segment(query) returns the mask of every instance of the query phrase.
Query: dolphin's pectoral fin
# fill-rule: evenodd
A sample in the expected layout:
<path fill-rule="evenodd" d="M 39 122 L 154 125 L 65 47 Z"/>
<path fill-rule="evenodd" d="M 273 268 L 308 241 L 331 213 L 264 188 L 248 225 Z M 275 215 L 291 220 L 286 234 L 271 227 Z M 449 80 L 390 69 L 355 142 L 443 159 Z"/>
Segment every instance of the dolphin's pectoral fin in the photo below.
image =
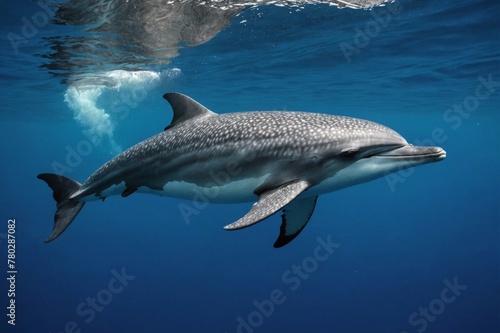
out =
<path fill-rule="evenodd" d="M 127 185 L 126 188 L 121 194 L 122 197 L 127 197 L 136 191 L 138 188 L 137 186 L 133 186 Z"/>
<path fill-rule="evenodd" d="M 283 208 L 282 221 L 280 229 L 280 234 L 275 243 L 273 247 L 278 248 L 288 244 L 290 242 L 302 231 L 308 222 L 314 211 L 318 196 L 294 200 Z"/>
<path fill-rule="evenodd" d="M 304 180 L 299 180 L 262 193 L 258 202 L 254 204 L 249 212 L 244 216 L 235 222 L 224 227 L 227 230 L 234 230 L 247 227 L 259 222 L 283 208 L 283 207 L 289 203 L 310 186 L 308 182 Z"/>

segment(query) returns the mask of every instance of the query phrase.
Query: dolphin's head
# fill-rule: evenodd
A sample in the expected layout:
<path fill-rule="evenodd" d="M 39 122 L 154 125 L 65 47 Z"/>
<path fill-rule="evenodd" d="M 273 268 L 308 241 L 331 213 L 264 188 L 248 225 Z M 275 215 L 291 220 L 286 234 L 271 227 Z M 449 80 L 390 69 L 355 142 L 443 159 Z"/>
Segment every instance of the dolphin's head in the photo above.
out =
<path fill-rule="evenodd" d="M 336 143 L 335 153 L 335 158 L 330 159 L 325 166 L 330 165 L 330 177 L 324 180 L 328 185 L 338 189 L 365 182 L 412 167 L 443 160 L 446 156 L 446 152 L 441 147 L 421 146 L 414 146 L 408 143 L 401 135 L 389 128 L 379 124 L 367 121 L 357 120 L 356 127 L 349 128 L 348 134 L 344 133 Z"/>

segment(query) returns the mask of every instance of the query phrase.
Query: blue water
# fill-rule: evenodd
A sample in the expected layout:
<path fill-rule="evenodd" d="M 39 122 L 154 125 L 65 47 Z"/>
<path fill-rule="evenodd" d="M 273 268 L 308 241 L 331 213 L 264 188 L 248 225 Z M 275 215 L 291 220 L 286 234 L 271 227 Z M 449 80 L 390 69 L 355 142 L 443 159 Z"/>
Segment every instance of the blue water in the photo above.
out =
<path fill-rule="evenodd" d="M 2 164 L 0 213 L 0 274 L 1 332 L 317 332 L 430 332 L 500 332 L 499 160 L 500 96 L 500 4 L 496 1 L 403 1 L 396 2 L 397 10 L 389 14 L 387 5 L 370 10 L 338 8 L 324 4 L 252 7 L 236 15 L 213 38 L 198 44 L 179 41 L 181 47 L 170 57 L 139 53 L 143 48 L 120 49 L 127 39 L 88 30 L 89 26 L 43 22 L 43 4 L 28 1 L 2 2 L 0 77 L 2 88 L 0 128 Z M 231 205 L 209 204 L 186 222 L 178 206 L 189 201 L 138 194 L 88 203 L 64 235 L 48 245 L 42 242 L 51 233 L 55 206 L 49 188 L 35 176 L 40 173 L 59 171 L 80 182 L 119 151 L 161 131 L 172 119 L 171 107 L 160 97 L 167 91 L 183 92 L 219 113 L 248 110 L 300 110 L 353 116 L 382 123 L 401 133 L 410 143 L 442 146 L 447 152 L 447 159 L 320 197 L 312 219 L 296 240 L 280 250 L 271 247 L 279 232 L 279 214 L 250 228 L 230 233 L 221 228 L 245 215 L 252 203 Z M 7 236 L 9 219 L 15 219 L 16 271 L 15 297 L 8 297 Z M 101 55 L 102 46 L 85 51 L 85 44 L 70 38 L 94 36 L 99 40 L 118 40 L 119 47 Z M 9 299 L 15 299 L 15 326 L 7 324 Z M 26 39 L 16 48 L 10 32 Z M 36 33 L 23 26 L 38 18 Z"/>

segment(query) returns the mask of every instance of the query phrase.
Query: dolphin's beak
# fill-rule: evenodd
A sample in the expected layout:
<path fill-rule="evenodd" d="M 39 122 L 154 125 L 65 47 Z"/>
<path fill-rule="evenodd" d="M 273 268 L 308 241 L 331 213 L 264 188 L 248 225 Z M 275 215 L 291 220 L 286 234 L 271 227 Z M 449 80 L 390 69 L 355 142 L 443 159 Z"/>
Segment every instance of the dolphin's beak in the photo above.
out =
<path fill-rule="evenodd" d="M 446 157 L 446 151 L 439 147 L 420 146 L 406 145 L 402 147 L 380 153 L 374 156 L 382 158 L 401 159 L 405 159 L 417 162 L 418 161 L 426 163 L 436 162 L 442 160 Z"/>

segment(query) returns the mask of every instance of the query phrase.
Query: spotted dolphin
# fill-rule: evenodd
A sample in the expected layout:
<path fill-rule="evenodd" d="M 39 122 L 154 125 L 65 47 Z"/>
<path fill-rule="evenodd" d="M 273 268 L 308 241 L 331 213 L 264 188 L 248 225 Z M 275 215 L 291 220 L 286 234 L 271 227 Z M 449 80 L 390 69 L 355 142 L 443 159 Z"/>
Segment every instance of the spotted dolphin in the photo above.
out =
<path fill-rule="evenodd" d="M 403 169 L 442 160 L 447 154 L 440 147 L 413 146 L 394 130 L 374 122 L 342 116 L 304 112 L 258 111 L 216 114 L 194 100 L 179 93 L 168 93 L 163 96 L 173 108 L 173 121 L 162 132 L 133 146 L 104 164 L 82 184 L 60 175 L 46 173 L 37 175 L 53 189 L 53 196 L 57 203 L 53 232 L 45 242 L 53 241 L 69 226 L 86 202 L 119 194 L 123 197 L 140 192 L 192 200 L 196 194 L 210 191 L 211 202 L 255 202 L 247 214 L 223 228 L 229 231 L 248 227 L 279 211 L 283 211 L 280 232 L 274 246 L 279 247 L 286 245 L 302 231 L 312 215 L 319 195 L 372 180 Z"/>

